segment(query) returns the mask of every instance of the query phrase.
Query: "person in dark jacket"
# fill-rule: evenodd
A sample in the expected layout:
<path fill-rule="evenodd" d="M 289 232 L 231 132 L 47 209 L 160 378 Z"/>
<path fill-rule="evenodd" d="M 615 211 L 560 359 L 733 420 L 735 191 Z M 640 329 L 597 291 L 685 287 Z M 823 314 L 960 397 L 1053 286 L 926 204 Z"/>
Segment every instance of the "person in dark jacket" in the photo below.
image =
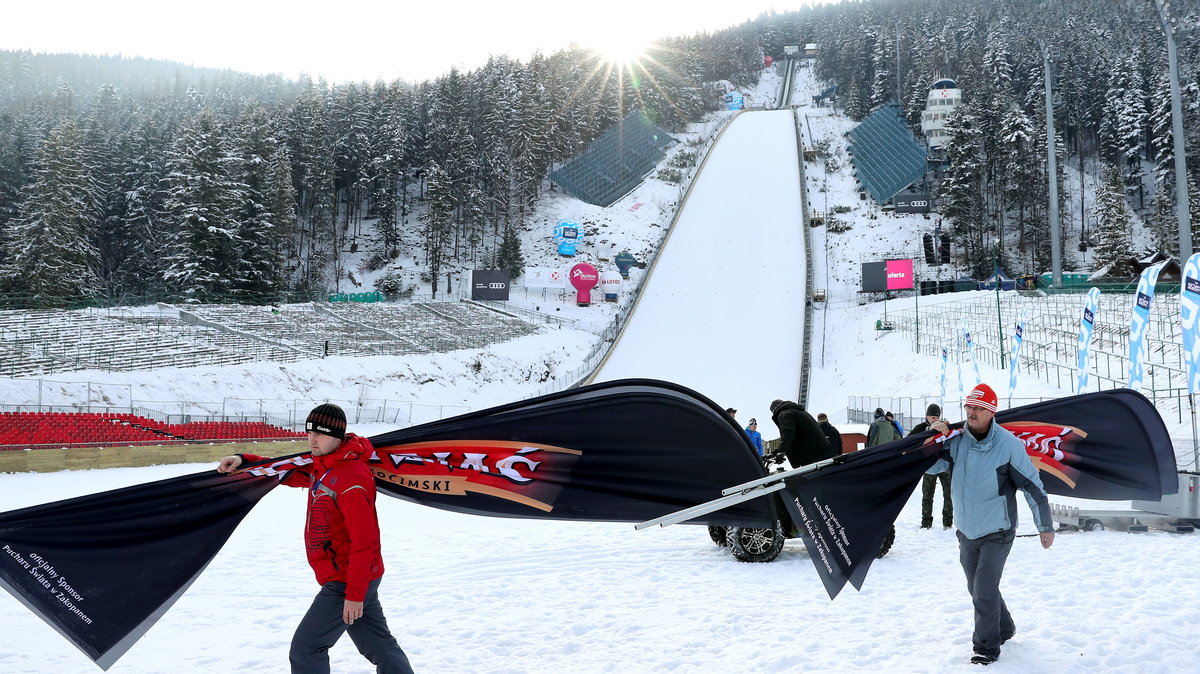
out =
<path fill-rule="evenodd" d="M 891 411 L 887 411 L 885 414 L 885 418 L 891 423 L 892 423 L 899 437 L 903 437 L 904 433 L 903 427 L 895 417 Z"/>
<path fill-rule="evenodd" d="M 294 633 L 289 656 L 293 674 L 330 672 L 328 651 L 347 631 L 360 653 L 375 665 L 378 673 L 413 674 L 408 658 L 390 632 L 378 596 L 378 587 L 384 572 L 378 521 L 375 507 L 376 485 L 367 463 L 374 449 L 369 440 L 346 432 L 347 419 L 342 408 L 328 402 L 313 409 L 305 420 L 312 462 L 287 472 L 281 483 L 309 490 L 305 535 L 306 554 L 321 589 Z M 217 471 L 231 474 L 244 463 L 258 462 L 267 458 L 249 454 L 237 454 L 221 459 Z"/>
<path fill-rule="evenodd" d="M 921 528 L 931 528 L 933 519 L 933 504 L 934 494 L 938 483 L 940 482 L 943 496 L 943 504 L 941 518 L 943 527 L 949 530 L 953 525 L 953 508 L 951 494 L 950 476 L 949 472 L 942 472 L 935 475 L 924 474 L 922 484 L 922 495 Z M 925 421 L 914 426 L 909 435 L 913 435 L 930 430 L 930 426 L 938 421 L 941 417 L 942 410 L 938 404 L 934 403 L 927 406 Z"/>
<path fill-rule="evenodd" d="M 868 448 L 888 443 L 901 437 L 893 424 L 886 419 L 884 410 L 881 408 L 876 408 L 874 412 L 874 420 L 869 428 L 867 440 L 864 447 Z"/>
<path fill-rule="evenodd" d="M 813 417 L 805 411 L 804 407 L 796 403 L 777 399 L 770 404 L 772 419 L 780 430 L 780 444 L 775 453 L 776 458 L 781 455 L 786 457 L 793 467 L 798 467 L 837 455 L 830 447 L 821 428 Z"/>
<path fill-rule="evenodd" d="M 745 430 L 760 457 L 764 456 L 764 447 L 761 434 L 757 429 L 757 422 L 755 418 L 751 418 Z"/>
<path fill-rule="evenodd" d="M 817 417 L 818 424 L 824 434 L 831 449 L 835 454 L 841 454 L 843 447 L 840 432 L 829 423 L 826 413 L 819 413 Z"/>

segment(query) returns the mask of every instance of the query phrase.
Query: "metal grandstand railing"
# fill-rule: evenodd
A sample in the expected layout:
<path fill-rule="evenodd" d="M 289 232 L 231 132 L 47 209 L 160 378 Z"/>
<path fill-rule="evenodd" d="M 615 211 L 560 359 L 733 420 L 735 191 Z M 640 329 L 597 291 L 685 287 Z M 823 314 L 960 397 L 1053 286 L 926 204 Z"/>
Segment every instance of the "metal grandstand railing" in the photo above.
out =
<path fill-rule="evenodd" d="M 1035 377 L 1066 390 L 1074 390 L 1077 377 L 1077 344 L 1084 294 L 1029 297 L 1008 290 L 995 296 L 921 306 L 919 320 L 920 333 L 916 333 L 917 313 L 911 308 L 889 313 L 889 318 L 898 332 L 908 334 L 917 352 L 939 358 L 942 346 L 948 344 L 951 367 L 970 360 L 961 335 L 962 321 L 966 320 L 979 361 L 1001 369 L 1001 341 L 1003 337 L 1005 365 L 1010 355 L 1012 332 L 1021 309 L 1027 311 L 1019 369 L 1021 377 Z M 1146 335 L 1147 369 L 1143 391 L 1164 417 L 1182 423 L 1190 413 L 1186 385 L 1186 371 L 1179 324 L 1179 295 L 1165 293 L 1155 296 Z M 1127 293 L 1106 293 L 1101 296 L 1101 308 L 1097 315 L 1089 365 L 1089 390 L 1125 387 L 1128 378 L 1129 318 L 1134 295 Z"/>
<path fill-rule="evenodd" d="M 231 365 L 262 361 L 287 362 L 330 356 L 400 355 L 476 348 L 537 332 L 540 328 L 532 318 L 504 314 L 464 302 L 392 304 L 314 303 L 276 307 L 237 305 L 160 305 L 149 307 L 69 310 L 53 309 L 0 311 L 0 376 L 17 377 L 87 369 L 134 371 L 170 366 Z"/>
<path fill-rule="evenodd" d="M 656 126 L 640 111 L 635 110 L 593 142 L 582 154 L 551 173 L 551 179 L 577 198 L 591 204 L 607 207 L 631 191 L 664 156 L 663 149 L 675 141 L 667 132 Z"/>
<path fill-rule="evenodd" d="M 802 231 L 805 253 L 806 274 L 804 311 L 805 315 L 799 390 L 797 401 L 807 407 L 810 382 L 812 339 L 812 328 L 814 313 L 812 302 L 814 270 L 810 231 L 807 195 L 807 184 L 803 151 L 803 141 L 799 113 L 797 109 L 793 114 L 795 127 L 797 156 L 799 171 L 799 192 L 801 199 L 801 221 L 798 225 Z"/>
<path fill-rule="evenodd" d="M 863 122 L 847 133 L 850 139 L 848 150 L 852 156 L 856 175 L 867 192 L 880 204 L 888 202 L 899 192 L 923 177 L 927 168 L 926 150 L 909 129 L 900 107 L 893 102 L 882 105 L 865 118 Z"/>

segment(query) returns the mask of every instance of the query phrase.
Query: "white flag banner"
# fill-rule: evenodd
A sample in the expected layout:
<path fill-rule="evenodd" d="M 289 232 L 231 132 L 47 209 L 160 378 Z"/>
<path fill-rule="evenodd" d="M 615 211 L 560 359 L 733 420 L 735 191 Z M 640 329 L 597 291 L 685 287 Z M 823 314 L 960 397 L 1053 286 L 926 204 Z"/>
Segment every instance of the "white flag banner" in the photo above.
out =
<path fill-rule="evenodd" d="M 1200 393 L 1200 253 L 1196 253 L 1189 258 L 1184 268 L 1180 294 L 1182 338 L 1187 369 L 1188 394 Z"/>
<path fill-rule="evenodd" d="M 1166 263 L 1165 261 L 1146 268 L 1140 277 L 1134 304 L 1131 311 L 1129 353 L 1129 371 L 1128 388 L 1138 391 L 1141 387 L 1145 376 L 1146 333 L 1148 329 L 1151 306 L 1159 273 Z"/>
<path fill-rule="evenodd" d="M 1094 331 L 1095 321 L 1098 314 L 1101 291 L 1097 287 L 1092 287 L 1087 294 L 1081 318 L 1079 336 L 1077 348 L 1077 380 L 1075 394 L 1083 393 L 1087 386 L 1090 372 L 1089 367 L 1090 348 Z"/>
<path fill-rule="evenodd" d="M 982 379 L 979 368 L 978 362 L 976 358 L 974 344 L 966 323 L 965 319 L 961 319 L 961 328 L 967 347 L 968 353 L 972 362 L 974 370 L 976 385 L 982 383 Z"/>
<path fill-rule="evenodd" d="M 1023 334 L 1026 318 L 1026 309 L 1021 309 L 1014 331 L 1013 344 L 1009 366 L 1010 366 L 1009 397 L 1011 399 L 1015 390 L 1019 362 L 1020 352 L 1023 340 Z"/>

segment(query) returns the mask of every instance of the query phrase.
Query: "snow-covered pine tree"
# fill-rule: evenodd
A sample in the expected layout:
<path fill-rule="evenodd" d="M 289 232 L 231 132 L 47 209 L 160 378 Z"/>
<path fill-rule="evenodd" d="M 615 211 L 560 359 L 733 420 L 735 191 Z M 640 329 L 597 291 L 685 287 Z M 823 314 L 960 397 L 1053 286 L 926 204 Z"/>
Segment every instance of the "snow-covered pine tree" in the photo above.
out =
<path fill-rule="evenodd" d="M 157 292 L 165 289 L 163 277 L 172 236 L 164 205 L 166 192 L 163 180 L 167 173 L 167 158 L 173 132 L 172 121 L 166 111 L 158 107 L 142 106 L 136 115 L 137 121 L 127 140 L 121 170 L 121 230 L 128 245 L 123 265 L 113 270 L 117 281 L 127 292 L 138 293 Z"/>
<path fill-rule="evenodd" d="M 236 209 L 245 197 L 245 186 L 233 176 L 240 170 L 240 160 L 231 149 L 211 110 L 203 109 L 183 130 L 173 146 L 168 160 L 169 172 L 165 180 L 167 191 L 165 205 L 174 233 L 163 276 L 170 287 L 190 298 L 208 301 L 221 301 L 239 290 L 243 276 Z"/>
<path fill-rule="evenodd" d="M 982 145 L 980 135 L 975 125 L 974 109 L 968 104 L 959 107 L 946 122 L 946 128 L 949 139 L 945 147 L 948 168 L 941 189 L 945 216 L 953 222 L 952 231 L 954 236 L 962 241 L 970 259 L 975 260 L 970 272 L 980 279 L 991 270 L 986 249 L 988 230 L 985 215 L 984 184 L 986 173 L 986 166 L 982 156 Z"/>
<path fill-rule="evenodd" d="M 378 115 L 380 121 L 373 144 L 376 151 L 371 169 L 375 178 L 376 226 L 377 245 L 381 253 L 390 258 L 398 253 L 400 244 L 399 230 L 400 216 L 405 198 L 403 191 L 407 166 L 411 105 L 400 83 L 393 83 L 380 92 L 382 98 Z"/>
<path fill-rule="evenodd" d="M 896 90 L 896 47 L 894 26 L 881 26 L 871 28 L 876 36 L 872 48 L 871 60 L 874 71 L 871 86 L 869 108 L 873 109 L 891 100 L 897 99 L 899 94 Z"/>
<path fill-rule="evenodd" d="M 453 231 L 455 203 L 452 192 L 453 186 L 450 177 L 437 163 L 428 166 L 426 180 L 426 200 L 427 209 L 422 216 L 425 253 L 428 271 L 427 280 L 430 284 L 432 293 L 436 296 L 440 273 L 448 254 Z"/>
<path fill-rule="evenodd" d="M 239 263 L 232 290 L 244 303 L 262 303 L 277 301 L 277 294 L 285 286 L 283 254 L 285 236 L 291 232 L 293 223 L 286 218 L 292 203 L 282 204 L 277 202 L 291 193 L 290 170 L 281 173 L 280 169 L 288 165 L 285 148 L 266 109 L 256 104 L 245 109 L 233 134 L 232 149 L 239 161 L 229 163 L 237 172 L 231 177 L 242 186 L 232 207 Z"/>
<path fill-rule="evenodd" d="M 552 150 L 547 143 L 551 121 L 542 94 L 541 85 L 527 69 L 517 73 L 516 80 L 518 91 L 516 102 L 513 108 L 515 115 L 510 136 L 514 185 L 514 201 L 518 214 L 523 215 L 532 207 L 539 193 L 540 184 L 550 165 Z"/>
<path fill-rule="evenodd" d="M 1132 251 L 1131 236 L 1131 216 L 1126 203 L 1125 192 L 1120 173 L 1117 167 L 1105 162 L 1102 171 L 1102 182 L 1096 189 L 1095 202 L 1096 232 L 1095 263 L 1096 269 L 1107 268 L 1106 276 L 1117 278 L 1126 278 L 1134 272 L 1129 263 Z"/>
<path fill-rule="evenodd" d="M 288 132 L 289 152 L 292 159 L 294 180 L 297 187 L 297 273 L 294 283 L 297 290 L 314 291 L 325 288 L 327 271 L 340 259 L 341 242 L 334 224 L 336 204 L 334 154 L 328 119 L 328 90 L 324 82 L 315 83 L 303 75 L 300 82 L 301 90 L 292 106 Z"/>
<path fill-rule="evenodd" d="M 524 259 L 520 239 L 517 235 L 514 227 L 510 225 L 505 227 L 501 243 L 496 255 L 495 264 L 496 268 L 506 270 L 510 279 L 514 279 L 522 273 L 524 268 Z"/>
<path fill-rule="evenodd" d="M 40 304 L 56 306 L 70 303 L 74 298 L 98 296 L 103 290 L 97 272 L 100 262 L 98 252 L 91 242 L 99 212 L 99 189 L 94 179 L 93 170 L 85 151 L 83 134 L 74 120 L 68 119 L 51 131 L 40 151 L 32 182 L 26 188 L 16 217 L 8 223 L 4 239 L 8 247 L 8 254 L 0 271 L 0 283 L 7 291 L 31 296 Z"/>

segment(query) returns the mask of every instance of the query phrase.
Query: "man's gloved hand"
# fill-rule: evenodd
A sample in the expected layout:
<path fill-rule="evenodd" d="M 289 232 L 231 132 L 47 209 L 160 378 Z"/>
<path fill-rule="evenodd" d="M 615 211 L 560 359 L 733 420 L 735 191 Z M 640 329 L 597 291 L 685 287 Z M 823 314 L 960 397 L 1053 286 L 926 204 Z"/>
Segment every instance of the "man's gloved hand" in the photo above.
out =
<path fill-rule="evenodd" d="M 781 464 L 786 460 L 786 454 L 780 451 L 776 451 L 770 455 L 770 461 L 774 463 Z"/>

